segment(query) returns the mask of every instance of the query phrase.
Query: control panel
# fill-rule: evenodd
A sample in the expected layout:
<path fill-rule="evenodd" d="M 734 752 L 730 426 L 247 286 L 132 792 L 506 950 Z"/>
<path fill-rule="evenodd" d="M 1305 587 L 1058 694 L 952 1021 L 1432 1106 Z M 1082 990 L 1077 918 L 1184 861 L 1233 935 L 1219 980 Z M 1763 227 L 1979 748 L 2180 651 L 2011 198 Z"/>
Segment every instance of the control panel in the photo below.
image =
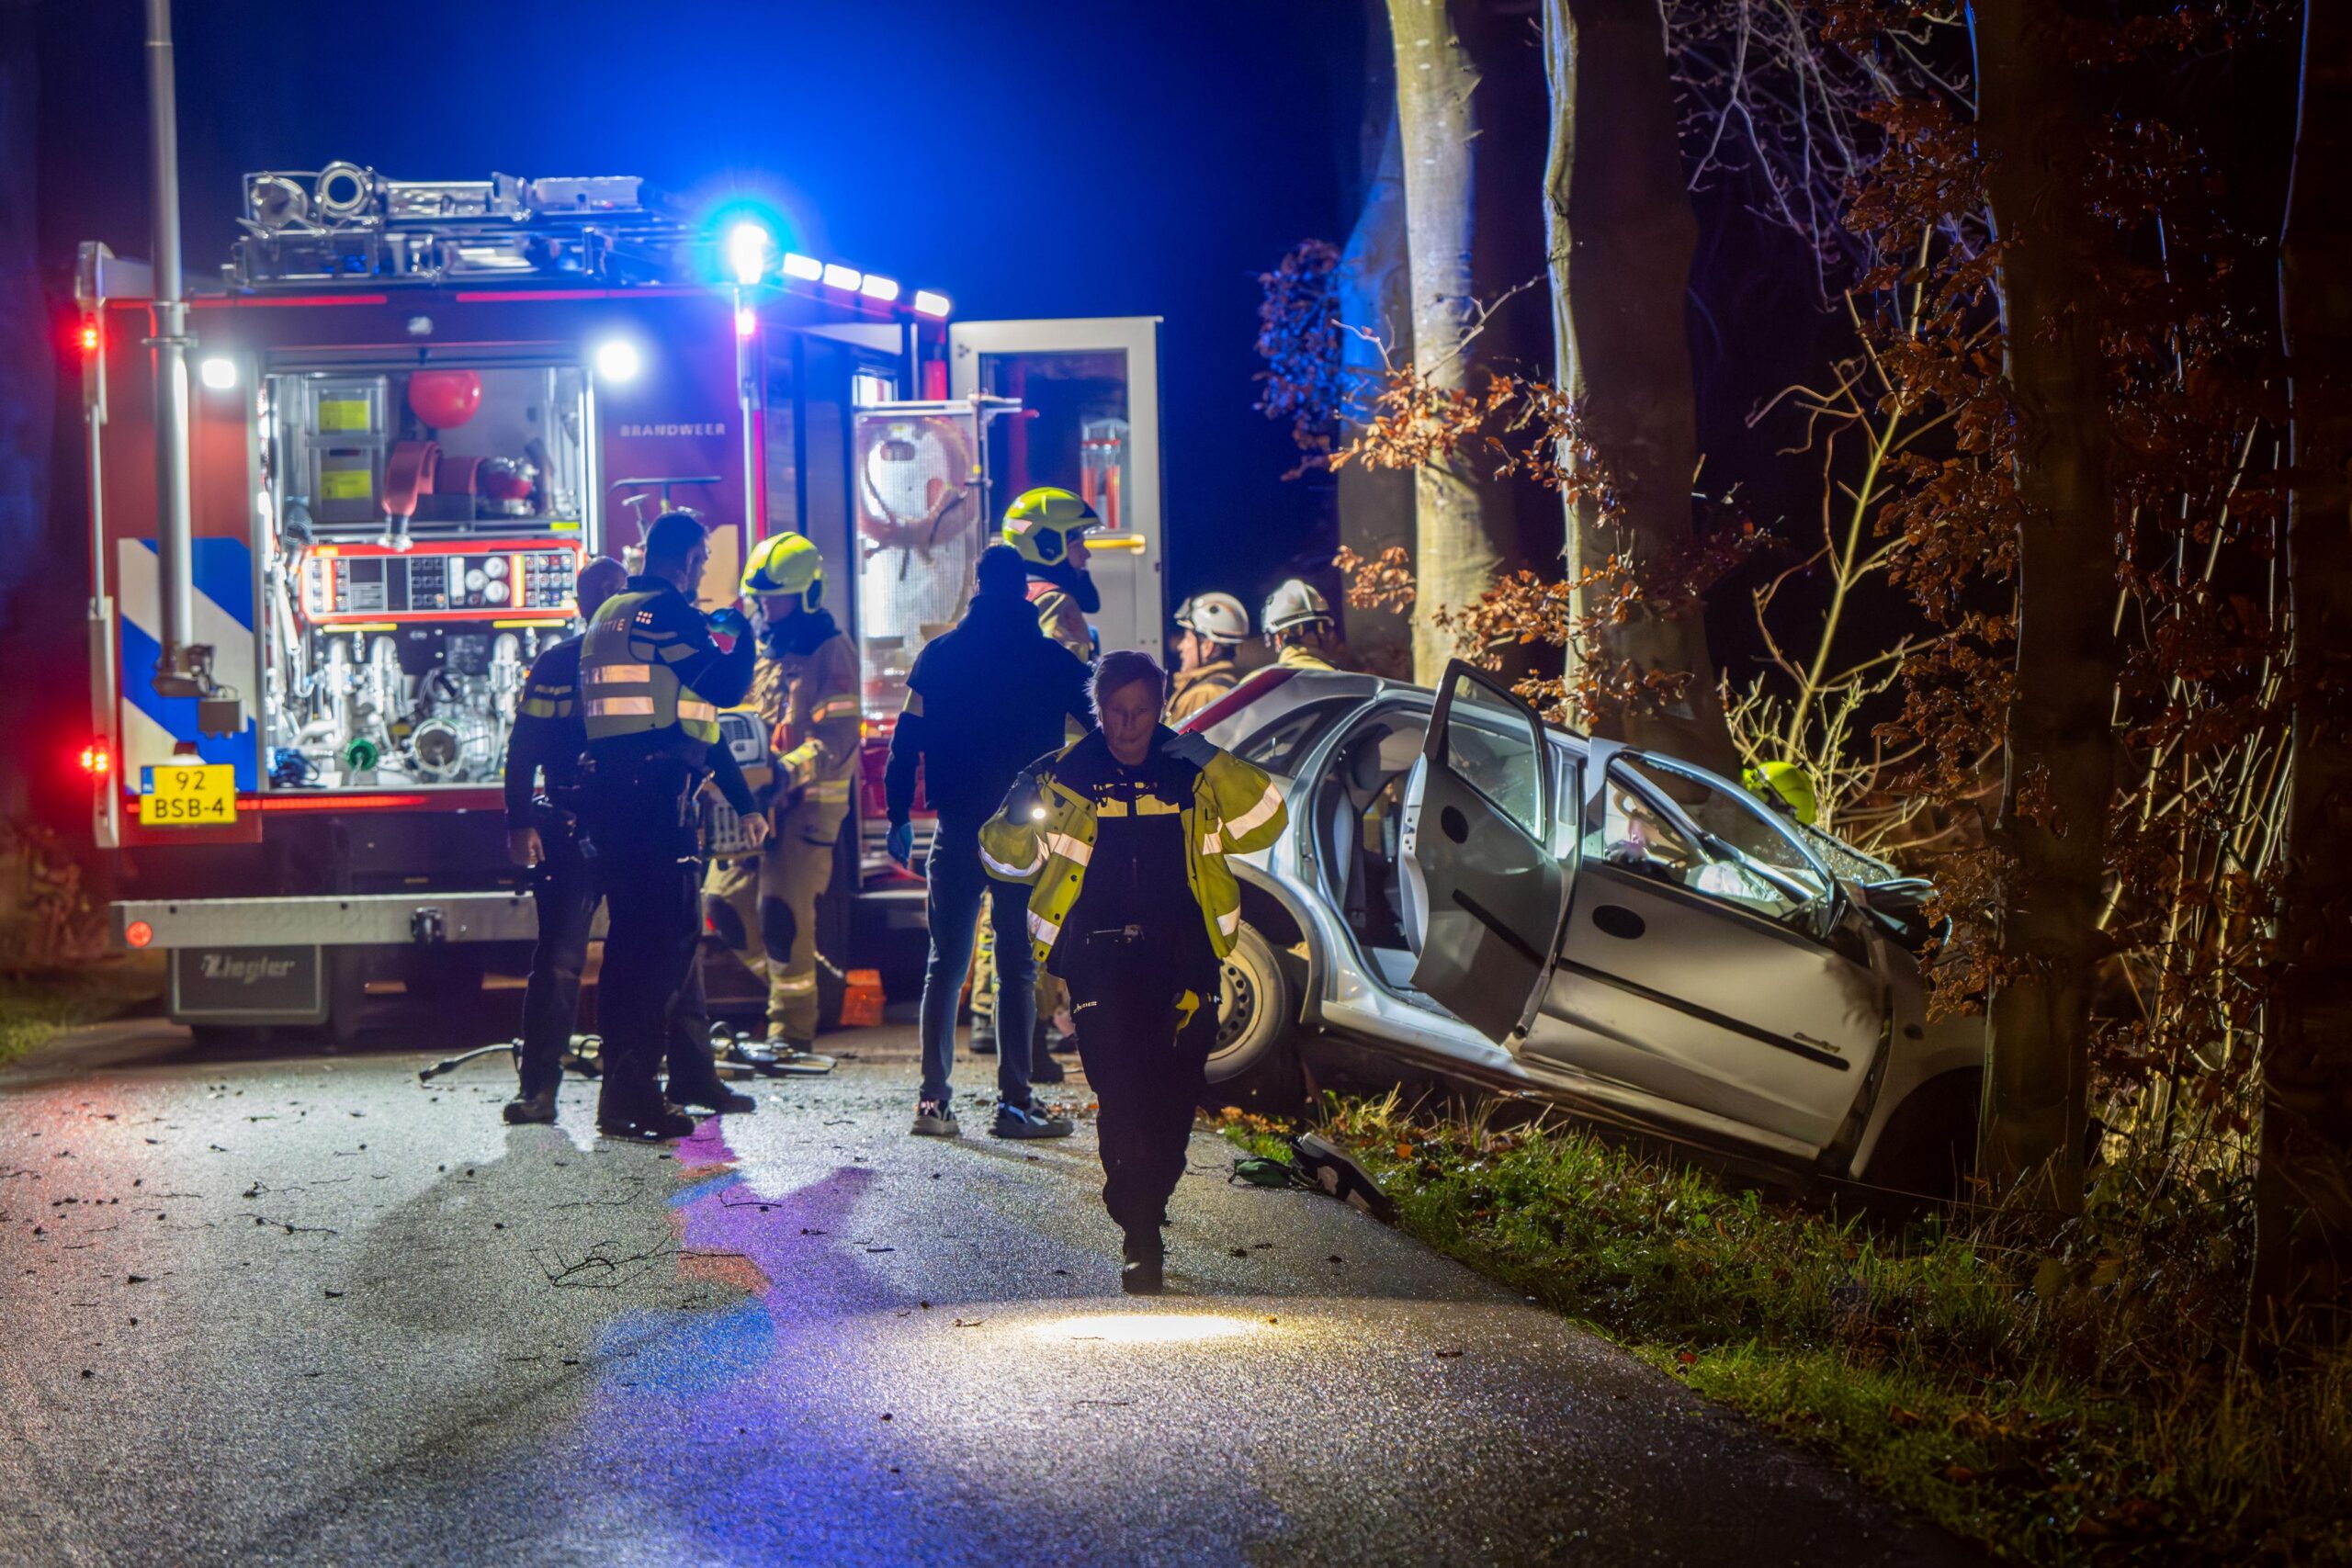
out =
<path fill-rule="evenodd" d="M 302 607 L 311 624 L 325 626 L 359 622 L 469 619 L 570 614 L 582 555 L 579 545 L 536 538 L 521 541 L 474 540 L 416 544 L 406 551 L 372 544 L 321 545 L 310 551 L 304 563 Z"/>

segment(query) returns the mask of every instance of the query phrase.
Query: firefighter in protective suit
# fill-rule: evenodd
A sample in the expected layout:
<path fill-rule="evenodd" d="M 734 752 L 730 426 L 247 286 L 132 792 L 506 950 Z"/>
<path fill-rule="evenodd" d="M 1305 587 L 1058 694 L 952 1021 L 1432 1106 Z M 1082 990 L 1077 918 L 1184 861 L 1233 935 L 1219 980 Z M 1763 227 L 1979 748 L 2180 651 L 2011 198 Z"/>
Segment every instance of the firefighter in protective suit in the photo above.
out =
<path fill-rule="evenodd" d="M 1296 577 L 1282 582 L 1265 603 L 1261 620 L 1267 639 L 1276 648 L 1278 666 L 1301 671 L 1335 671 L 1343 667 L 1337 660 L 1340 645 L 1328 600 L 1318 590 Z"/>
<path fill-rule="evenodd" d="M 1029 574 L 1028 596 L 1043 633 L 1091 666 L 1097 656 L 1087 616 L 1100 611 L 1100 593 L 1091 575 L 1085 535 L 1100 525 L 1100 516 L 1082 497 L 1064 489 L 1037 486 L 1016 496 L 1004 513 L 1001 538 L 1020 555 Z M 973 1022 L 971 1048 L 982 1055 L 996 1050 L 994 925 L 985 912 L 978 925 L 971 987 Z M 1047 1026 L 1067 1013 L 1063 986 L 1041 967 L 1036 971 L 1031 1079 L 1038 1083 L 1060 1083 L 1067 1076 L 1046 1048 Z M 1065 729 L 1066 739 L 1076 739 L 1085 728 L 1074 722 Z"/>
<path fill-rule="evenodd" d="M 767 1044 L 781 1064 L 807 1068 L 830 1065 L 808 1055 L 820 1021 L 815 931 L 816 899 L 831 880 L 836 842 L 849 809 L 860 736 L 859 664 L 854 647 L 822 605 L 824 579 L 820 551 L 805 535 L 773 535 L 753 547 L 741 586 L 756 611 L 759 652 L 749 701 L 765 728 L 775 762 L 773 782 L 761 794 L 773 828 L 761 853 L 714 862 L 705 886 L 705 922 L 767 987 Z"/>
<path fill-rule="evenodd" d="M 1086 616 L 1100 612 L 1100 593 L 1091 575 L 1085 534 L 1100 525 L 1099 515 L 1082 498 L 1064 489 L 1038 486 L 1017 496 L 1005 512 L 1001 538 L 1015 548 L 1027 565 L 1031 581 L 1029 598 L 1037 611 L 1041 630 L 1091 665 L 1097 655 Z"/>
<path fill-rule="evenodd" d="M 1235 689 L 1241 678 L 1236 657 L 1239 645 L 1250 635 L 1248 613 L 1240 602 L 1229 594 L 1212 592 L 1188 599 L 1176 610 L 1178 668 L 1170 675 L 1167 722 L 1177 725 L 1204 710 Z"/>

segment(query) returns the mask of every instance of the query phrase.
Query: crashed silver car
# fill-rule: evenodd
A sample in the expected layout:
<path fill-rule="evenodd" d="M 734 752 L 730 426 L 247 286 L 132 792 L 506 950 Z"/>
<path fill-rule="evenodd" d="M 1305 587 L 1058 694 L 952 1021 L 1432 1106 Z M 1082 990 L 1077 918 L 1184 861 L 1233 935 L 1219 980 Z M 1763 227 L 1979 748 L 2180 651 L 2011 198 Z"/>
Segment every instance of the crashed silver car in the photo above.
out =
<path fill-rule="evenodd" d="M 1694 765 L 1551 727 L 1495 678 L 1458 660 L 1445 671 L 1441 692 L 1363 675 L 1261 670 L 1189 725 L 1274 775 L 1287 793 L 1289 829 L 1263 854 L 1236 858 L 1245 919 L 1228 965 L 1209 1098 L 1214 1104 L 1280 1103 L 1301 1090 L 1301 1046 L 1335 1053 L 1351 1075 L 1466 1083 L 1556 1104 L 1619 1128 L 1911 1192 L 1951 1192 L 1972 1151 L 1982 1062 L 1981 1025 L 1963 1017 L 1930 1021 L 1917 953 L 1929 934 L 1920 910 L 1927 886 L 1775 810 L 1747 791 Z"/>

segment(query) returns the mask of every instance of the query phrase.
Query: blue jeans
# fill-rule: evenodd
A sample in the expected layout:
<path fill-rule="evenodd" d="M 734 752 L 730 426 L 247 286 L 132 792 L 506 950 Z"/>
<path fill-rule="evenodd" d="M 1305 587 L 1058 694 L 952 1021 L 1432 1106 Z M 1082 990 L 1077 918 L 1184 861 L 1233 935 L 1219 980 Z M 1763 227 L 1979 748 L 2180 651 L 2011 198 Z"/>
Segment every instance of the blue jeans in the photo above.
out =
<path fill-rule="evenodd" d="M 976 831 L 952 831 L 944 825 L 934 837 L 926 863 L 929 952 L 920 1010 L 922 1065 L 922 1100 L 948 1102 L 957 1004 L 972 960 L 982 895 L 991 890 L 991 881 L 979 861 Z M 996 942 L 999 1093 L 1004 1102 L 1023 1107 L 1030 1101 L 1029 1060 L 1035 1017 L 1035 961 L 1026 923 L 1028 888 L 1017 884 L 995 883 L 989 902 Z"/>

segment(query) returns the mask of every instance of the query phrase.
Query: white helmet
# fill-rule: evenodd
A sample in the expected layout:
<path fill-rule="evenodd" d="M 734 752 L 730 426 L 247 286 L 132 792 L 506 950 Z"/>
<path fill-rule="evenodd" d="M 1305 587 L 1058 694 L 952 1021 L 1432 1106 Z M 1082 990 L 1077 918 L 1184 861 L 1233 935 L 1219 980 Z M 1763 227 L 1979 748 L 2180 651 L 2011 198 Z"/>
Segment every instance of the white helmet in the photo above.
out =
<path fill-rule="evenodd" d="M 1332 618 L 1329 602 L 1321 592 L 1302 580 L 1293 578 L 1281 583 L 1266 602 L 1261 617 L 1264 632 L 1271 635 L 1319 621 L 1329 622 Z"/>
<path fill-rule="evenodd" d="M 1174 618 L 1177 625 L 1217 644 L 1237 645 L 1250 637 L 1250 621 L 1245 606 L 1234 596 L 1219 592 L 1212 592 L 1190 597 L 1178 607 Z"/>

